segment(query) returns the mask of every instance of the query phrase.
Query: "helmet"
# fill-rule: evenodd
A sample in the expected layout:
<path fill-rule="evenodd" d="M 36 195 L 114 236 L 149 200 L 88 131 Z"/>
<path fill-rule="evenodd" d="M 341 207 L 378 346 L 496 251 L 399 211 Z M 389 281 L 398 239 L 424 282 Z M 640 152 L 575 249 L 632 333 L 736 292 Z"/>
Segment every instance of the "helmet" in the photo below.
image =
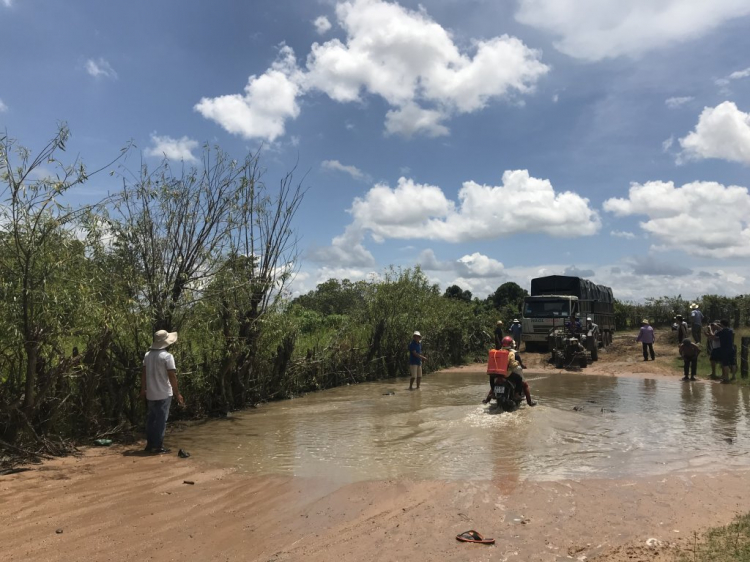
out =
<path fill-rule="evenodd" d="M 503 347 L 512 347 L 514 346 L 514 342 L 513 338 L 509 336 L 505 336 L 502 340 L 501 345 Z"/>

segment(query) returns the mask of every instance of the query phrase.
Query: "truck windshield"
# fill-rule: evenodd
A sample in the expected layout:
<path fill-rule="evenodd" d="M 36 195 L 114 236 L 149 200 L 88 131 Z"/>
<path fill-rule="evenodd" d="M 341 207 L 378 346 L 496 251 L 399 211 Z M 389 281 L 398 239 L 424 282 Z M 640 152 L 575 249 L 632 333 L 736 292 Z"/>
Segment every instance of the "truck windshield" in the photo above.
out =
<path fill-rule="evenodd" d="M 570 300 L 530 300 L 525 302 L 524 311 L 524 317 L 529 318 L 542 318 L 565 317 L 569 316 L 570 310 Z"/>

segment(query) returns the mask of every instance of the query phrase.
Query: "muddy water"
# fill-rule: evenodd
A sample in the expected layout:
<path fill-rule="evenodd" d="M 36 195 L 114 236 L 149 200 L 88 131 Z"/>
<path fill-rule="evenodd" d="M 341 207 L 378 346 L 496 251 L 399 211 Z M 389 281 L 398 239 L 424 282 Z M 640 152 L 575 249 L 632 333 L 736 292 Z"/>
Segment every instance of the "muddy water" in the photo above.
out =
<path fill-rule="evenodd" d="M 345 387 L 273 404 L 195 428 L 172 438 L 196 457 L 251 473 L 330 478 L 340 482 L 408 477 L 419 479 L 551 479 L 650 475 L 683 470 L 702 471 L 749 465 L 750 394 L 747 388 L 709 383 L 682 383 L 677 378 L 659 380 L 567 374 L 526 375 L 539 406 L 497 415 L 480 403 L 489 388 L 484 373 L 455 372 L 427 375 L 420 391 L 409 392 L 404 379 Z"/>

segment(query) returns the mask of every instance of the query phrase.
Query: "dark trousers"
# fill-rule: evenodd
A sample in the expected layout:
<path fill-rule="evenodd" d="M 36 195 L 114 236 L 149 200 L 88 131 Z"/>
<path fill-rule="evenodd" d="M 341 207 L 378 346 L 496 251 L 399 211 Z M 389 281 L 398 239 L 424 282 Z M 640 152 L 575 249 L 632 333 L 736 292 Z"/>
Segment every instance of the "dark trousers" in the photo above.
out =
<path fill-rule="evenodd" d="M 684 377 L 688 379 L 688 375 L 690 372 L 690 377 L 695 378 L 697 369 L 697 362 L 698 360 L 696 356 L 695 358 L 683 358 L 684 364 Z"/>
<path fill-rule="evenodd" d="M 147 447 L 154 449 L 162 448 L 172 396 L 162 400 L 147 400 L 148 406 L 146 425 Z"/>
<path fill-rule="evenodd" d="M 643 353 L 644 360 L 648 360 L 649 356 L 649 351 L 651 360 L 655 360 L 655 355 L 653 347 L 653 343 L 642 343 Z"/>
<path fill-rule="evenodd" d="M 693 340 L 697 343 L 701 343 L 702 332 L 702 328 L 700 324 L 693 324 L 692 329 L 692 334 Z"/>

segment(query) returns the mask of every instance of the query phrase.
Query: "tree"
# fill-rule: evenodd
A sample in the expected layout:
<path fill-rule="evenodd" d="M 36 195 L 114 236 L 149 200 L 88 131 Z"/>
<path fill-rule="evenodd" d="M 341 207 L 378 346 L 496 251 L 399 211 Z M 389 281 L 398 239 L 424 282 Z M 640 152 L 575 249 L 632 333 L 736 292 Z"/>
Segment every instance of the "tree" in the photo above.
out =
<path fill-rule="evenodd" d="M 75 225 L 88 210 L 84 207 L 74 208 L 63 206 L 59 200 L 71 188 L 87 181 L 90 175 L 81 161 L 77 159 L 66 166 L 57 157 L 64 150 L 70 135 L 67 126 L 61 124 L 56 134 L 35 156 L 6 134 L 0 135 L 0 211 L 0 277 L 2 281 L 2 315 L 4 338 L 3 374 L 0 378 L 5 384 L 2 427 L 0 431 L 5 438 L 13 439 L 20 428 L 35 435 L 36 417 L 46 397 L 56 385 L 82 358 L 64 357 L 65 340 L 81 324 L 76 311 L 86 304 L 86 286 L 73 280 L 87 278 L 82 272 L 88 271 L 83 243 L 76 236 Z M 102 341 L 91 341 L 85 357 L 99 356 L 93 351 Z M 50 406 L 46 416 L 51 417 L 55 408 Z"/>
<path fill-rule="evenodd" d="M 528 296 L 528 292 L 517 284 L 513 282 L 506 282 L 499 286 L 495 292 L 491 295 L 491 299 L 495 308 L 499 310 L 508 307 L 512 308 L 515 312 L 521 310 L 523 299 Z"/>
<path fill-rule="evenodd" d="M 457 285 L 453 285 L 447 288 L 443 296 L 447 298 L 451 298 L 465 301 L 470 303 L 472 299 L 472 293 L 468 290 L 463 290 Z"/>

